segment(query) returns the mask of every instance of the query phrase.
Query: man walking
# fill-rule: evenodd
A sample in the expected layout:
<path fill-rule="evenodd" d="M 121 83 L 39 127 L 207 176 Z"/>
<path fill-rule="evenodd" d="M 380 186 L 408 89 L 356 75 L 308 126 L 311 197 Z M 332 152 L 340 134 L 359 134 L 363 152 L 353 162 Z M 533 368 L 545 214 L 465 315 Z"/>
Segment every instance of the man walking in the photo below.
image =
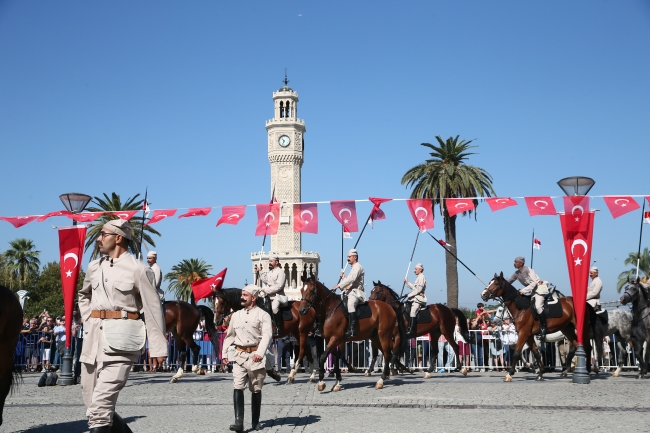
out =
<path fill-rule="evenodd" d="M 332 289 L 334 291 L 339 288 L 347 295 L 348 319 L 348 329 L 345 335 L 346 338 L 351 338 L 355 336 L 355 328 L 357 320 L 356 307 L 360 302 L 365 302 L 364 281 L 364 269 L 358 261 L 358 253 L 356 249 L 350 249 L 347 258 L 351 266 L 351 270 L 346 278 L 343 271 L 340 275 L 342 279 L 339 284 L 335 285 Z"/>
<path fill-rule="evenodd" d="M 250 284 L 243 288 L 242 292 L 241 303 L 244 308 L 232 314 L 228 330 L 222 348 L 222 363 L 226 365 L 229 361 L 233 361 L 233 371 L 234 389 L 233 396 L 235 416 L 235 423 L 230 426 L 230 430 L 240 432 L 244 431 L 244 390 L 247 385 L 251 393 L 252 430 L 261 430 L 262 426 L 259 422 L 262 396 L 261 392 L 266 374 L 265 365 L 265 354 L 272 340 L 272 332 L 271 319 L 268 313 L 256 306 L 257 296 L 260 290 L 258 286 Z M 228 348 L 235 343 L 234 359 L 228 360 Z"/>
<path fill-rule="evenodd" d="M 273 322 L 275 323 L 275 330 L 272 336 L 276 337 L 280 335 L 282 331 L 283 320 L 279 311 L 280 305 L 286 305 L 288 299 L 284 293 L 284 289 L 286 281 L 286 276 L 280 265 L 279 258 L 276 254 L 269 254 L 269 271 L 264 271 L 260 272 L 260 279 L 266 286 L 260 292 L 269 297 L 272 301 Z"/>
<path fill-rule="evenodd" d="M 90 262 L 79 297 L 79 309 L 83 322 L 84 343 L 80 359 L 83 364 L 81 378 L 82 392 L 91 433 L 128 433 L 132 431 L 114 410 L 119 393 L 125 384 L 132 366 L 142 352 L 147 337 L 150 353 L 162 363 L 167 358 L 167 342 L 164 335 L 160 300 L 155 288 L 154 273 L 127 251 L 132 235 L 131 225 L 125 220 L 113 220 L 105 223 L 97 239 L 101 259 Z M 146 325 L 140 318 L 139 311 L 144 311 L 147 318 Z"/>

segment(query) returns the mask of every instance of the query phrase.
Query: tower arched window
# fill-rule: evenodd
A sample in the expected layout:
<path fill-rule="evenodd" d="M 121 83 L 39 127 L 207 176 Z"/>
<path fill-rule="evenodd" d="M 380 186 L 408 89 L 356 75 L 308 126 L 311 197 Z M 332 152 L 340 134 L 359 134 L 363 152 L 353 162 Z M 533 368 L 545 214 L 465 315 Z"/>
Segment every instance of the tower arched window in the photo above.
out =
<path fill-rule="evenodd" d="M 286 117 L 292 117 L 291 114 L 291 103 L 292 102 L 288 101 L 286 103 Z"/>
<path fill-rule="evenodd" d="M 282 100 L 280 103 L 280 118 L 284 118 L 285 117 L 285 113 L 284 104 Z"/>

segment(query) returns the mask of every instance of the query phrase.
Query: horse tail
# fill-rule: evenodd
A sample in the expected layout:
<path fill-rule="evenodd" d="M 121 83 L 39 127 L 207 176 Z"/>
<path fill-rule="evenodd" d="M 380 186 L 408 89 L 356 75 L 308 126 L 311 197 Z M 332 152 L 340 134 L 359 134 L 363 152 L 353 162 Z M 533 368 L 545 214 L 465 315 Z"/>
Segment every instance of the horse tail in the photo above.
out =
<path fill-rule="evenodd" d="M 219 336 L 215 328 L 214 317 L 214 313 L 208 306 L 200 305 L 196 307 L 199 312 L 205 319 L 206 328 L 209 335 L 214 348 L 215 348 L 215 352 L 219 350 Z"/>
<path fill-rule="evenodd" d="M 467 320 L 464 314 L 460 309 L 454 308 L 450 308 L 454 314 L 458 319 L 458 322 L 462 337 L 467 342 L 469 342 L 469 330 L 467 326 Z"/>

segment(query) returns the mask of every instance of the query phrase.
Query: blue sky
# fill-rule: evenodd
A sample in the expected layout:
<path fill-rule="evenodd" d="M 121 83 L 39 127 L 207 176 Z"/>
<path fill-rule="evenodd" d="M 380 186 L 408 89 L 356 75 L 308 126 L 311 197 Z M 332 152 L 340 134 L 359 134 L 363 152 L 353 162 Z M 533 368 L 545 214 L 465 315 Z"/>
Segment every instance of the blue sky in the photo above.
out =
<path fill-rule="evenodd" d="M 271 98 L 288 67 L 290 86 L 300 94 L 299 115 L 307 124 L 302 200 L 364 199 L 370 196 L 404 198 L 410 193 L 399 183 L 404 171 L 428 157 L 422 142 L 433 142 L 436 135 L 476 139 L 477 148 L 469 163 L 485 168 L 494 178 L 495 191 L 501 196 L 562 195 L 555 182 L 565 176 L 584 175 L 597 180 L 591 194 L 650 194 L 647 180 L 650 102 L 650 2 L 635 0 L 614 3 L 602 1 L 548 2 L 202 2 L 0 2 L 0 141 L 4 181 L 0 193 L 0 216 L 31 215 L 61 209 L 59 194 L 75 190 L 95 196 L 115 191 L 125 198 L 149 189 L 153 208 L 198 207 L 267 202 L 270 190 L 265 121 L 273 116 Z M 459 219 L 457 253 L 484 281 L 497 271 L 511 272 L 514 256 L 529 255 L 533 227 L 543 247 L 535 256 L 535 271 L 568 292 L 568 277 L 559 222 L 555 217 L 529 217 L 522 200 L 520 206 L 493 213 L 482 203 L 476 217 Z M 237 226 L 215 226 L 219 209 L 207 217 L 163 221 L 155 226 L 163 235 L 156 245 L 163 272 L 184 258 L 204 258 L 216 271 L 228 266 L 227 286 L 241 286 L 249 276 L 250 253 L 260 249 L 262 239 L 254 236 L 254 208 L 248 208 L 248 216 Z M 368 281 L 379 279 L 400 288 L 417 230 L 403 201 L 383 205 L 388 218 L 366 232 L 359 246 Z M 602 210 L 596 217 L 593 253 L 605 284 L 603 300 L 616 299 L 615 284 L 628 253 L 637 249 L 640 211 L 612 220 L 601 199 L 594 199 L 593 206 Z M 329 286 L 335 285 L 340 263 L 340 229 L 326 206 L 321 205 L 320 234 L 303 236 L 303 249 L 321 253 L 321 279 Z M 34 239 L 44 262 L 58 260 L 57 236 L 51 225 L 65 223 L 55 219 L 18 228 L 0 223 L 0 250 L 18 236 Z M 444 250 L 422 237 L 414 259 L 426 265 L 429 301 L 445 301 Z M 477 303 L 482 285 L 460 266 L 460 304 L 470 306 Z M 432 234 L 444 238 L 440 218 Z M 360 215 L 369 213 L 369 203 L 358 204 Z"/>

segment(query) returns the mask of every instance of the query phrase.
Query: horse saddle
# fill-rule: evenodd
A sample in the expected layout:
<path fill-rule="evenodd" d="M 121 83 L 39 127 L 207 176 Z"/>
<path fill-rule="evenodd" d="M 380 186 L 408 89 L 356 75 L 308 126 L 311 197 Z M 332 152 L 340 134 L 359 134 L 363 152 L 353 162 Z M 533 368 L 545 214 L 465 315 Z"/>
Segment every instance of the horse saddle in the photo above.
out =
<path fill-rule="evenodd" d="M 432 316 L 430 310 L 425 305 L 425 307 L 419 310 L 417 316 L 417 323 L 420 324 L 427 323 L 431 323 L 432 321 Z M 410 309 L 405 309 L 404 311 L 404 315 L 407 320 L 411 319 L 410 318 Z"/>
<path fill-rule="evenodd" d="M 558 318 L 562 317 L 563 312 L 561 303 L 558 297 L 552 297 L 546 300 L 544 307 L 544 313 L 547 319 L 550 318 Z M 539 317 L 534 306 L 531 301 L 530 308 L 534 318 L 539 321 Z"/>
<path fill-rule="evenodd" d="M 608 323 L 608 311 L 603 309 L 599 309 L 601 310 L 596 311 L 597 316 L 596 317 L 602 321 L 604 323 Z"/>
<path fill-rule="evenodd" d="M 293 318 L 292 310 L 292 306 L 295 301 L 289 301 L 287 305 L 285 306 L 281 306 L 279 310 L 282 315 L 283 322 L 284 321 L 291 321 Z"/>
<path fill-rule="evenodd" d="M 359 319 L 364 319 L 372 317 L 372 311 L 367 301 L 363 303 L 359 303 L 356 307 L 356 311 L 357 317 Z M 347 314 L 349 313 L 347 307 L 347 302 L 342 302 L 342 307 L 343 311 Z"/>

